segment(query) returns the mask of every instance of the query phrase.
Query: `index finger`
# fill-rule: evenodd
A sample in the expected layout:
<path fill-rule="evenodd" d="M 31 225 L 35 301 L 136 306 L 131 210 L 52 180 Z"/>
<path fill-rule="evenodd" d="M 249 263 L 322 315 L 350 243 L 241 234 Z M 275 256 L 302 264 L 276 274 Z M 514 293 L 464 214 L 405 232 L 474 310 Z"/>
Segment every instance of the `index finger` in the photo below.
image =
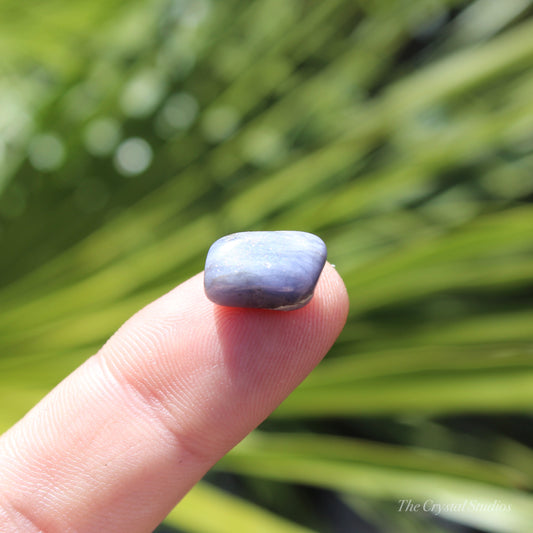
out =
<path fill-rule="evenodd" d="M 310 304 L 298 310 L 286 312 L 220 307 L 206 299 L 203 288 L 203 274 L 197 275 L 143 309 L 126 322 L 96 355 L 88 360 L 49 394 L 0 440 L 0 520 L 16 531 L 75 531 L 80 532 L 151 531 L 216 461 L 253 429 L 298 385 L 327 352 L 344 326 L 348 308 L 348 300 L 342 279 L 330 265 L 326 264 Z"/>

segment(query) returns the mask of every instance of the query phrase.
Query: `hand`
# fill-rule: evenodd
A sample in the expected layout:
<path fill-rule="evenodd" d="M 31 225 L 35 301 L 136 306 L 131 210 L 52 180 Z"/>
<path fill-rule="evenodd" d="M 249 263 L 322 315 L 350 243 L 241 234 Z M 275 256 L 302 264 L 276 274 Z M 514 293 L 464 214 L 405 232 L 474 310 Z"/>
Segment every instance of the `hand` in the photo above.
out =
<path fill-rule="evenodd" d="M 298 385 L 327 352 L 340 332 L 346 320 L 348 301 L 342 280 L 330 265 L 326 264 L 310 304 L 296 311 L 282 312 L 222 307 L 213 304 L 204 295 L 202 274 L 197 275 L 143 309 L 126 322 L 99 351 L 61 383 L 0 439 L 0 532 L 151 532 L 212 465 L 254 428 Z"/>

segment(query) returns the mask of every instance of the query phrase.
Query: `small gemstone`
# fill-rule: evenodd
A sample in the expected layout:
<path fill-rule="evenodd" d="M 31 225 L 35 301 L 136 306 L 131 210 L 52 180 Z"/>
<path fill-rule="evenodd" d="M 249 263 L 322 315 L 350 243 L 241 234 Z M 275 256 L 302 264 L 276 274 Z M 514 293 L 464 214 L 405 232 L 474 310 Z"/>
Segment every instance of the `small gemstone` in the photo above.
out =
<path fill-rule="evenodd" d="M 256 308 L 279 310 L 293 310 L 304 306 L 311 300 L 316 285 L 326 260 L 327 252 L 324 242 L 316 235 L 299 231 L 252 231 L 232 234 L 217 240 L 209 250 L 206 261 L 204 283 L 206 295 L 212 301 L 222 306 Z"/>

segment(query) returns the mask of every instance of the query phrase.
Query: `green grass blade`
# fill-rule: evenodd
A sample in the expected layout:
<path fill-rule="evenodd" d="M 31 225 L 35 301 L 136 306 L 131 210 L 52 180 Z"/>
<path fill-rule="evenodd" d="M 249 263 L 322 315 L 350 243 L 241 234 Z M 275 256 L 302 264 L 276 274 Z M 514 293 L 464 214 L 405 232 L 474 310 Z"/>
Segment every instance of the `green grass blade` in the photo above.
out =
<path fill-rule="evenodd" d="M 202 481 L 194 487 L 177 506 L 170 513 L 165 520 L 164 523 L 191 533 L 234 533 L 238 531 L 253 533 L 311 533 L 311 530 L 282 518 L 258 506 L 230 494 Z"/>

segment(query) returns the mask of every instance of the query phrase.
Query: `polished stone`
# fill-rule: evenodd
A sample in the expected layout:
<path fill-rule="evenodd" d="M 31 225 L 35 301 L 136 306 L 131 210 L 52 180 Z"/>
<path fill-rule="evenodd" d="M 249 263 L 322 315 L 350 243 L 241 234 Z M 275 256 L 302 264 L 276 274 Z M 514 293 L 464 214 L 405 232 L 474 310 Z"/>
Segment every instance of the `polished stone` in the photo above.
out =
<path fill-rule="evenodd" d="M 311 300 L 317 282 L 326 260 L 327 252 L 324 242 L 316 235 L 299 231 L 254 231 L 231 234 L 218 240 L 211 246 L 207 255 L 204 278 L 205 291 L 208 298 L 219 305 L 235 307 L 242 307 L 281 310 L 293 310 L 304 306 Z"/>

